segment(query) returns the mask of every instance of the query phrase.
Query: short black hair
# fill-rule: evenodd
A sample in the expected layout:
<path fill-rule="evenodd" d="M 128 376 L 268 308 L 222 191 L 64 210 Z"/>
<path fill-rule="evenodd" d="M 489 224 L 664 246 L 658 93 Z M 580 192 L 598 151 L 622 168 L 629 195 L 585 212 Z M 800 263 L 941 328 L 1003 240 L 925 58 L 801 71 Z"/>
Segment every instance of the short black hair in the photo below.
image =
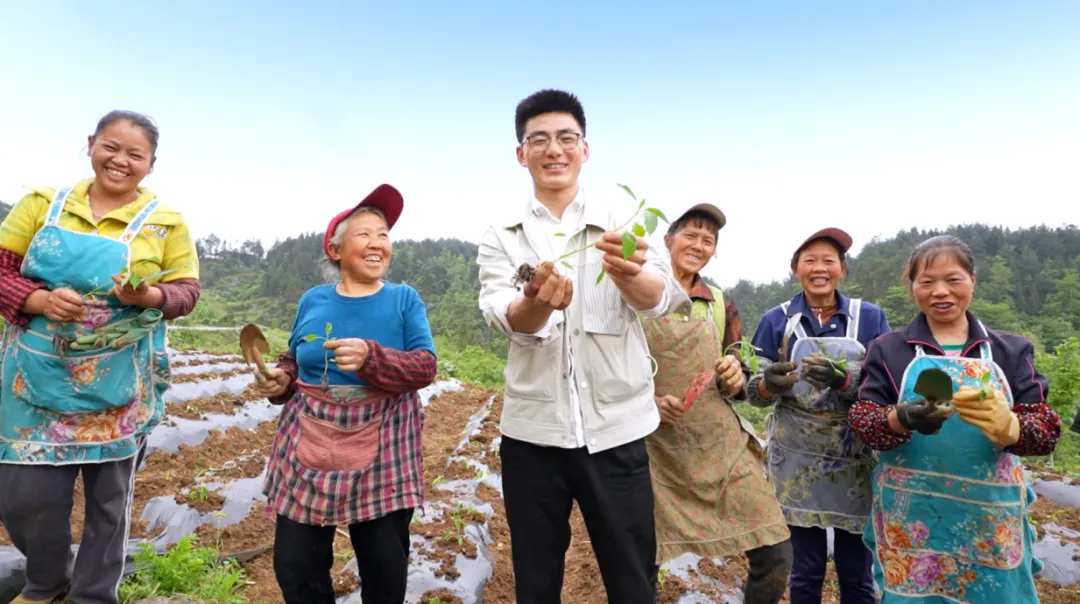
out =
<path fill-rule="evenodd" d="M 534 93 L 519 102 L 516 108 L 515 122 L 517 142 L 523 142 L 526 124 L 531 118 L 548 113 L 568 113 L 576 120 L 581 130 L 582 137 L 585 137 L 586 121 L 582 105 L 575 95 L 565 91 L 554 89 L 545 89 Z"/>

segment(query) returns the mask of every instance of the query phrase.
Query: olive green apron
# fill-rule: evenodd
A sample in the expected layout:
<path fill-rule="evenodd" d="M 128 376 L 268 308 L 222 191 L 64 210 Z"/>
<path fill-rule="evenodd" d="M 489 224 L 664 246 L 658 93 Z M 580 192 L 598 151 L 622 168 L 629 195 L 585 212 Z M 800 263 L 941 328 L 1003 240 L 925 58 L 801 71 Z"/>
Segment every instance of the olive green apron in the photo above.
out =
<path fill-rule="evenodd" d="M 785 541 L 790 535 L 774 493 L 766 478 L 763 453 L 751 426 L 737 414 L 712 381 L 676 425 L 661 425 L 647 440 L 655 497 L 655 511 L 659 564 L 689 552 L 708 558 L 722 557 Z M 650 352 L 657 364 L 655 387 L 657 396 L 671 395 L 681 399 L 685 390 L 701 372 L 710 371 L 722 356 L 722 327 L 714 321 L 712 306 L 723 304 L 718 291 L 714 290 L 715 300 L 704 317 L 674 313 L 663 317 L 643 321 Z"/>

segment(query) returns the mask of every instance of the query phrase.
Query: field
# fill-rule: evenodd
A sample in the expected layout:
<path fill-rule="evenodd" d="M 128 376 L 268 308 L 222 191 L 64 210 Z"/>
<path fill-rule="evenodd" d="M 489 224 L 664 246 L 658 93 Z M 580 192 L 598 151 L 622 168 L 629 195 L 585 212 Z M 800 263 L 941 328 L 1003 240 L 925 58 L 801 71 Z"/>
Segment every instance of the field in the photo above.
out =
<path fill-rule="evenodd" d="M 137 478 L 131 537 L 132 570 L 141 569 L 127 580 L 122 590 L 127 603 L 160 596 L 179 598 L 175 602 L 282 602 L 272 569 L 273 516 L 267 512 L 261 493 L 262 476 L 280 410 L 250 392 L 251 372 L 236 356 L 188 352 L 174 354 L 173 388 L 167 393 L 168 419 L 151 434 L 147 459 Z M 427 502 L 414 521 L 408 602 L 429 604 L 514 602 L 509 538 L 501 496 L 498 420 L 501 402 L 497 391 L 442 378 L 422 393 L 427 402 L 424 447 Z M 1033 481 L 1040 498 L 1031 513 L 1042 537 L 1036 551 L 1048 564 L 1039 585 L 1043 603 L 1080 602 L 1080 490 L 1061 476 L 1045 475 Z M 740 602 L 745 560 L 695 560 L 688 556 L 671 562 L 661 574 L 661 602 Z M 582 519 L 575 511 L 563 601 L 586 604 L 606 602 Z M 338 535 L 334 576 L 339 602 L 361 602 L 348 538 Z M 18 581 L 20 560 L 0 527 L 0 604 L 8 602 Z M 77 544 L 82 532 L 82 494 L 77 494 L 72 528 Z M 826 602 L 838 602 L 835 579 L 830 569 Z M 139 542 L 151 542 L 162 557 L 139 552 Z"/>

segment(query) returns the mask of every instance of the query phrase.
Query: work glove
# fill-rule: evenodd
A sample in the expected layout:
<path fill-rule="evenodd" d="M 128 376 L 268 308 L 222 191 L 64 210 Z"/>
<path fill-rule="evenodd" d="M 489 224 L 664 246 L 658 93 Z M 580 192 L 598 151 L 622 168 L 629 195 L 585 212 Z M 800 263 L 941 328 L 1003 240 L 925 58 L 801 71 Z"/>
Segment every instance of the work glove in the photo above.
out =
<path fill-rule="evenodd" d="M 913 403 L 901 403 L 896 406 L 897 420 L 905 429 L 918 432 L 925 435 L 932 435 L 938 433 L 942 425 L 953 413 L 952 407 L 945 405 L 937 406 L 924 400 Z"/>
<path fill-rule="evenodd" d="M 840 367 L 837 363 L 823 356 L 810 356 L 803 359 L 803 379 L 817 389 L 838 388 L 848 379 L 848 372 Z"/>
<path fill-rule="evenodd" d="M 791 388 L 798 382 L 799 378 L 797 374 L 793 373 L 797 367 L 795 363 L 791 362 L 780 362 L 770 364 L 763 370 L 762 377 L 765 383 L 767 390 L 774 395 L 789 396 L 793 396 Z"/>
<path fill-rule="evenodd" d="M 1020 434 L 1019 417 L 1010 409 L 1002 391 L 997 389 L 988 392 L 984 399 L 981 389 L 963 388 L 953 396 L 957 412 L 962 420 L 978 428 L 995 446 L 1006 447 L 1017 444 Z"/>

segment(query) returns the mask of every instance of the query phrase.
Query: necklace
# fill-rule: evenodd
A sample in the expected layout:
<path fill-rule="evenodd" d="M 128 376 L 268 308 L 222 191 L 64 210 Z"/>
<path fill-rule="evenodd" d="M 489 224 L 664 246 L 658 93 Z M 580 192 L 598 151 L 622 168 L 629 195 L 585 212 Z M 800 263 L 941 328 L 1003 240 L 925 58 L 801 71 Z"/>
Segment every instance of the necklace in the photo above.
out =
<path fill-rule="evenodd" d="M 818 321 L 819 325 L 824 323 L 826 313 L 831 316 L 837 307 L 837 303 L 834 302 L 833 304 L 825 306 L 809 306 L 810 309 L 814 314 Z"/>

